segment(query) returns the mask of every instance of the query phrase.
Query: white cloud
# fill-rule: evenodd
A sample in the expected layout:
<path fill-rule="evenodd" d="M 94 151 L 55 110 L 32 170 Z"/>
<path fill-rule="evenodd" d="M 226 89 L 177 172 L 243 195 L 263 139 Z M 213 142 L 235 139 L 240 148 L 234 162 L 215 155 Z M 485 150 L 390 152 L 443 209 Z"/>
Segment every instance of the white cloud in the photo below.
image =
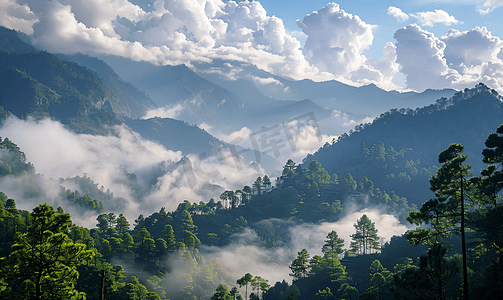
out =
<path fill-rule="evenodd" d="M 342 76 L 346 75 L 362 66 L 366 59 L 361 53 L 372 44 L 373 36 L 372 30 L 373 26 L 365 23 L 357 16 L 349 14 L 340 8 L 338 4 L 332 3 L 316 12 L 308 15 L 302 20 L 298 20 L 297 24 L 308 37 L 304 47 L 303 52 L 307 60 L 323 71 Z"/>
<path fill-rule="evenodd" d="M 5 125 L 0 128 L 0 136 L 8 137 L 16 143 L 26 155 L 28 161 L 35 165 L 37 172 L 41 173 L 50 178 L 63 178 L 86 174 L 104 186 L 113 186 L 113 177 L 118 168 L 122 167 L 131 172 L 153 165 L 164 160 L 170 160 L 175 161 L 181 159 L 181 153 L 167 150 L 163 146 L 140 138 L 122 125 L 115 128 L 117 136 L 102 136 L 82 134 L 75 134 L 64 127 L 61 123 L 47 119 L 41 121 L 27 120 L 22 120 L 12 117 L 6 121 Z"/>
<path fill-rule="evenodd" d="M 337 110 L 333 110 L 331 115 L 329 118 L 320 120 L 318 124 L 319 124 L 320 130 L 323 133 L 331 136 L 337 140 L 338 136 L 349 131 L 359 124 L 364 124 L 372 122 L 374 118 L 372 117 L 359 118 L 353 117 L 347 114 Z"/>
<path fill-rule="evenodd" d="M 53 52 L 73 53 L 77 51 L 92 54 L 111 54 L 163 64 L 188 64 L 192 61 L 209 61 L 216 58 L 252 63 L 263 69 L 278 75 L 285 75 L 295 78 L 333 78 L 328 74 L 319 74 L 318 70 L 307 62 L 302 54 L 300 42 L 286 32 L 282 20 L 276 17 L 269 17 L 259 2 L 241 2 L 213 0 L 189 1 L 170 1 L 158 0 L 154 3 L 152 11 L 147 12 L 125 0 L 93 1 L 68 0 L 62 1 L 41 1 L 25 0 L 26 4 L 33 10 L 40 22 L 33 24 L 34 42 L 39 46 Z"/>
<path fill-rule="evenodd" d="M 477 8 L 477 10 L 481 15 L 485 15 L 491 12 L 496 8 L 503 5 L 503 0 L 486 0 L 482 5 Z"/>
<path fill-rule="evenodd" d="M 150 110 L 140 119 L 148 119 L 156 117 L 163 118 L 176 118 L 184 108 L 183 105 L 178 103 L 179 104 L 170 105 L 166 105 L 166 106 L 155 109 Z"/>
<path fill-rule="evenodd" d="M 33 32 L 32 25 L 36 22 L 38 18 L 36 16 L 31 10 L 29 6 L 25 4 L 21 5 L 15 2 L 17 0 L 4 0 L 0 2 L 0 25 L 8 28 L 21 31 L 27 34 L 32 34 Z"/>
<path fill-rule="evenodd" d="M 483 82 L 502 93 L 503 91 L 503 73 L 501 68 L 503 64 L 500 55 L 503 45 L 500 39 L 491 35 L 487 29 L 483 27 L 462 32 L 452 29 L 444 36 L 439 39 L 429 32 L 422 29 L 417 24 L 412 24 L 397 31 L 394 36 L 396 43 L 397 62 L 402 66 L 401 72 L 406 76 L 406 87 L 419 91 L 429 88 L 443 88 L 450 87 L 460 89 L 473 86 L 479 82 Z"/>
<path fill-rule="evenodd" d="M 307 224 L 297 226 L 291 229 L 291 234 L 293 247 L 292 252 L 296 253 L 305 248 L 312 255 L 321 255 L 321 249 L 328 233 L 335 230 L 340 238 L 344 239 L 344 249 L 348 249 L 351 241 L 350 235 L 355 233 L 354 225 L 365 213 L 373 223 L 374 221 L 378 236 L 383 238 L 383 242 L 390 241 L 391 237 L 395 235 L 401 235 L 410 228 L 400 223 L 394 216 L 384 213 L 377 209 L 366 208 L 362 210 L 354 212 L 348 212 L 346 216 L 334 223 L 325 222 L 319 225 Z"/>
<path fill-rule="evenodd" d="M 442 10 L 434 10 L 436 11 L 417 12 L 419 13 L 410 14 L 411 17 L 417 18 L 420 24 L 424 26 L 433 26 L 437 23 L 442 23 L 447 26 L 454 24 L 459 24 L 463 22 L 456 20 L 455 17 L 450 15 L 446 12 Z"/>
<path fill-rule="evenodd" d="M 276 79 L 271 77 L 265 78 L 251 75 L 250 77 L 252 80 L 254 82 L 261 85 L 267 85 L 272 84 L 280 86 L 283 86 L 283 83 Z"/>
<path fill-rule="evenodd" d="M 259 2 L 241 2 L 217 0 L 179 1 L 156 0 L 147 11 L 127 0 L 61 0 L 57 1 L 39 0 L 5 0 L 0 3 L 0 24 L 31 34 L 36 45 L 51 52 L 99 54 L 112 54 L 160 64 L 180 64 L 193 65 L 197 62 L 210 62 L 214 59 L 235 60 L 247 64 L 252 64 L 275 75 L 290 77 L 296 79 L 330 80 L 335 79 L 348 84 L 359 85 L 373 83 L 388 90 L 398 88 L 393 83 L 399 64 L 407 78 L 407 88 L 422 89 L 429 83 L 434 84 L 428 88 L 463 87 L 475 80 L 483 80 L 498 89 L 502 82 L 497 67 L 501 62 L 502 55 L 493 48 L 482 53 L 490 53 L 491 58 L 484 60 L 477 52 L 471 59 L 463 58 L 466 63 L 462 66 L 450 58 L 463 56 L 461 47 L 459 52 L 445 40 L 423 30 L 412 39 L 413 27 L 407 27 L 407 34 L 401 36 L 395 45 L 388 43 L 383 50 L 383 55 L 379 60 L 366 58 L 362 53 L 372 45 L 375 26 L 366 23 L 357 16 L 347 13 L 333 2 L 297 22 L 303 33 L 286 32 L 282 19 L 270 17 Z M 432 26 L 438 23 L 452 25 L 462 23 L 442 9 L 408 14 L 409 18 L 416 18 L 421 26 Z M 239 78 L 241 70 L 237 68 L 232 70 L 213 68 L 206 72 L 220 73 L 234 80 Z M 387 13 L 404 21 L 407 15 L 398 8 L 390 6 Z M 491 10 L 500 5 L 502 0 L 491 0 L 482 2 L 480 7 Z M 427 52 L 417 51 L 401 42 L 414 40 Z M 407 61 L 416 53 L 415 62 Z M 477 60 L 481 61 L 472 65 L 466 64 Z M 421 57 L 427 60 L 417 64 Z M 454 35 L 452 29 L 446 36 Z M 305 41 L 303 48 L 299 39 Z M 414 74 L 413 69 L 420 73 Z"/>
<path fill-rule="evenodd" d="M 431 33 L 421 29 L 418 25 L 412 24 L 397 31 L 394 35 L 396 41 L 396 49 L 397 57 L 396 62 L 402 66 L 401 72 L 406 75 L 406 79 L 407 87 L 420 91 L 430 88 L 442 88 L 450 85 L 458 79 L 459 75 L 456 71 L 449 68 L 443 54 L 446 44 Z"/>
<path fill-rule="evenodd" d="M 441 39 L 446 45 L 444 55 L 449 66 L 458 69 L 462 67 L 470 67 L 482 64 L 483 62 L 496 61 L 501 59 L 497 57 L 503 48 L 503 42 L 498 37 L 492 36 L 490 32 L 484 27 L 477 27 L 471 30 L 462 32 L 451 28 L 446 35 L 441 37 Z"/>
<path fill-rule="evenodd" d="M 410 18 L 409 17 L 406 13 L 404 13 L 401 9 L 396 7 L 390 6 L 389 8 L 388 6 L 387 14 L 392 16 L 396 18 L 397 20 L 401 22 L 405 21 Z"/>
<path fill-rule="evenodd" d="M 163 161 L 172 162 L 180 160 L 182 156 L 181 152 L 171 151 L 156 143 L 142 139 L 139 135 L 132 132 L 124 126 L 115 126 L 115 135 L 101 136 L 82 134 L 76 134 L 70 131 L 60 123 L 49 119 L 38 121 L 31 119 L 22 120 L 11 116 L 0 129 L 0 136 L 7 137 L 19 146 L 26 155 L 27 160 L 35 166 L 37 173 L 42 174 L 46 178 L 58 179 L 85 175 L 101 186 L 108 188 L 117 196 L 127 199 L 128 203 L 120 213 L 126 213 L 129 219 L 135 218 L 140 213 L 150 213 L 162 206 L 175 210 L 178 202 L 184 199 L 172 198 L 159 198 L 152 200 L 148 203 L 138 204 L 139 199 L 133 198 L 133 192 L 128 184 L 123 171 L 132 172 L 146 170 Z"/>
<path fill-rule="evenodd" d="M 307 154 L 316 152 L 322 146 L 326 143 L 330 143 L 335 138 L 336 140 L 338 136 L 328 134 L 324 134 L 321 130 L 321 125 L 318 127 L 307 122 L 301 124 L 299 133 L 292 132 L 292 139 L 289 141 L 282 126 L 272 130 L 267 134 L 272 135 L 278 132 L 281 133 L 273 138 L 279 148 L 277 153 L 272 152 L 266 153 L 270 156 L 283 163 L 289 159 L 293 160 L 299 164 Z M 250 128 L 244 127 L 237 131 L 227 134 L 217 130 L 204 123 L 198 126 L 205 130 L 222 141 L 251 150 L 266 151 L 271 149 L 263 146 L 260 141 L 259 130 L 252 131 Z M 258 140 L 258 147 L 253 145 L 252 139 Z M 289 126 L 296 126 L 296 123 L 288 123 Z"/>
<path fill-rule="evenodd" d="M 307 60 L 320 70 L 336 75 L 337 80 L 351 84 L 359 85 L 373 83 L 388 89 L 397 87 L 392 84 L 392 77 L 397 73 L 397 66 L 394 60 L 394 48 L 390 43 L 384 50 L 385 54 L 378 63 L 371 59 L 367 59 L 362 53 L 372 45 L 373 37 L 373 30 L 376 26 L 370 25 L 362 21 L 358 16 L 347 13 L 334 3 L 330 3 L 325 7 L 306 16 L 302 21 L 298 20 L 297 24 L 308 37 L 303 48 L 303 52 Z"/>

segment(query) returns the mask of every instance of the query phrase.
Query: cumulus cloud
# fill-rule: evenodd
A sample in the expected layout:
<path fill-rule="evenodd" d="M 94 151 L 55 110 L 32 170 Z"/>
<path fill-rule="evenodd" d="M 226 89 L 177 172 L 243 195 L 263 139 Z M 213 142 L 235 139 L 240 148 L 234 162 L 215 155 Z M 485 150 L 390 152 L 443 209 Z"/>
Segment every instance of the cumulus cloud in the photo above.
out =
<path fill-rule="evenodd" d="M 477 28 L 462 32 L 454 29 L 450 29 L 447 34 L 441 37 L 441 39 L 446 45 L 444 55 L 449 66 L 458 70 L 459 72 L 464 67 L 471 67 L 492 61 L 497 61 L 502 58 L 497 57 L 503 48 L 503 42 L 498 37 L 492 36 L 490 32 L 484 27 L 475 27 Z"/>
<path fill-rule="evenodd" d="M 397 31 L 394 35 L 396 42 L 396 49 L 397 57 L 396 62 L 402 66 L 401 72 L 406 75 L 406 79 L 407 87 L 420 91 L 430 88 L 442 88 L 450 85 L 454 82 L 459 79 L 459 75 L 456 71 L 449 68 L 443 54 L 446 44 L 431 33 L 422 29 L 415 23 Z"/>
<path fill-rule="evenodd" d="M 483 82 L 502 93 L 503 87 L 501 50 L 503 46 L 502 42 L 498 37 L 494 37 L 485 27 L 477 27 L 471 30 L 462 32 L 451 28 L 445 36 L 437 38 L 434 34 L 422 29 L 419 25 L 413 24 L 400 29 L 395 33 L 397 61 L 402 67 L 401 71 L 406 77 L 406 87 L 421 91 L 427 88 L 442 88 L 451 87 L 461 89 Z"/>
<path fill-rule="evenodd" d="M 423 26 L 433 26 L 437 23 L 442 23 L 446 26 L 463 23 L 455 18 L 455 17 L 450 15 L 446 12 L 442 10 L 429 11 L 406 14 L 401 9 L 396 7 L 390 6 L 387 11 L 387 14 L 395 17 L 398 21 L 402 22 L 408 20 L 409 16 L 417 19 L 419 23 Z"/>
<path fill-rule="evenodd" d="M 300 42 L 285 31 L 282 20 L 276 17 L 268 17 L 260 2 L 240 2 L 215 0 L 197 1 L 172 1 L 156 0 L 148 11 L 126 0 L 104 1 L 93 0 L 89 1 L 72 0 L 50 1 L 18 0 L 23 3 L 23 9 L 31 9 L 38 22 L 29 28 L 21 28 L 28 33 L 33 33 L 34 43 L 48 51 L 68 53 L 81 52 L 93 54 L 109 54 L 129 57 L 135 60 L 143 60 L 161 64 L 189 64 L 193 61 L 209 61 L 216 58 L 248 62 L 273 73 L 298 78 L 324 76 L 330 78 L 330 74 L 319 74 L 318 70 L 307 62 L 302 54 Z M 13 0 L 9 0 L 9 7 L 17 5 Z M 7 14 L 15 17 L 15 13 L 10 9 Z"/>
<path fill-rule="evenodd" d="M 31 10 L 29 6 L 25 4 L 21 5 L 16 2 L 16 0 L 6 0 L 0 2 L 0 25 L 8 28 L 18 30 L 23 32 L 27 34 L 32 34 L 33 30 L 32 26 L 38 19 L 34 13 Z"/>
<path fill-rule="evenodd" d="M 318 11 L 308 15 L 302 20 L 297 20 L 297 24 L 308 37 L 303 48 L 303 53 L 307 60 L 320 70 L 336 75 L 339 81 L 355 84 L 362 84 L 375 83 L 380 86 L 388 89 L 394 87 L 390 80 L 396 73 L 397 69 L 394 65 L 395 63 L 393 54 L 385 56 L 395 48 L 391 45 L 387 45 L 384 51 L 385 55 L 380 59 L 380 63 L 376 64 L 374 60 L 366 58 L 362 53 L 372 45 L 373 37 L 373 30 L 376 26 L 365 23 L 358 16 L 347 13 L 333 2 Z M 394 73 L 388 73 L 394 69 Z"/>
<path fill-rule="evenodd" d="M 447 26 L 454 24 L 458 24 L 463 22 L 456 20 L 456 18 L 455 17 L 450 15 L 446 12 L 442 10 L 436 10 L 434 11 L 420 12 L 409 15 L 411 16 L 418 19 L 419 23 L 424 26 L 430 26 L 430 27 L 437 23 L 442 23 Z"/>
<path fill-rule="evenodd" d="M 326 71 L 338 75 L 345 75 L 357 69 L 365 62 L 365 58 L 361 53 L 372 44 L 373 36 L 372 30 L 373 26 L 365 23 L 357 16 L 347 13 L 340 8 L 338 4 L 330 3 L 325 7 L 316 12 L 307 15 L 302 21 L 298 19 L 297 24 L 308 37 L 304 46 L 303 52 L 307 60 L 316 66 L 322 71 Z"/>
<path fill-rule="evenodd" d="M 399 30 L 396 35 L 399 39 L 395 45 L 387 43 L 380 59 L 370 59 L 362 55 L 364 51 L 372 46 L 375 26 L 366 23 L 357 16 L 345 12 L 339 5 L 332 3 L 296 22 L 302 32 L 287 32 L 281 19 L 269 16 L 259 2 L 211 0 L 191 1 L 187 0 L 179 1 L 155 0 L 150 6 L 143 4 L 137 5 L 127 0 L 57 0 L 4 0 L 0 5 L 0 24 L 31 34 L 35 45 L 52 52 L 74 53 L 81 52 L 93 55 L 109 54 L 127 57 L 137 61 L 142 60 L 162 65 L 194 65 L 198 62 L 210 62 L 215 59 L 232 60 L 254 65 L 273 74 L 298 79 L 310 78 L 316 81 L 337 79 L 342 82 L 354 85 L 373 83 L 388 90 L 398 88 L 393 82 L 400 64 L 403 75 L 407 76 L 407 88 L 422 90 L 426 83 L 433 82 L 432 88 L 465 87 L 475 80 L 482 80 L 498 90 L 501 79 L 498 70 L 503 54 L 498 52 L 495 60 L 491 49 L 491 59 L 472 66 L 461 66 L 455 61 L 451 67 L 449 57 L 462 56 L 463 48 L 459 54 L 442 38 L 438 38 L 426 31 L 407 27 L 406 32 Z M 442 10 L 419 12 L 408 14 L 391 5 L 386 12 L 399 20 L 414 19 L 423 27 L 437 24 L 454 25 L 462 23 L 453 16 Z M 425 57 L 424 67 L 409 61 L 414 50 L 402 42 L 414 40 L 427 50 L 425 54 L 417 51 L 416 62 Z M 488 0 L 480 3 L 479 9 L 489 12 L 501 5 L 501 0 Z M 242 70 L 236 68 L 229 72 L 215 68 L 205 71 L 224 74 L 230 79 L 238 79 Z M 418 75 L 413 74 L 411 67 L 417 67 Z M 303 47 L 299 40 L 305 40 Z"/>
<path fill-rule="evenodd" d="M 401 22 L 405 21 L 409 19 L 409 16 L 405 13 L 399 8 L 391 6 L 387 8 L 387 14 L 392 16 L 396 18 L 397 20 Z"/>

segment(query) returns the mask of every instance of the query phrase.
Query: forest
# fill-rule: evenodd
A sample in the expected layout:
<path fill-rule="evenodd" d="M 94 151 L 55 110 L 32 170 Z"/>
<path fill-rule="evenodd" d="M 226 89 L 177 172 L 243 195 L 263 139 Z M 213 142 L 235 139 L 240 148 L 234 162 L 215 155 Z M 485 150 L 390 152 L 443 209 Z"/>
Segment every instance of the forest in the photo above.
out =
<path fill-rule="evenodd" d="M 419 207 L 409 206 L 406 199 L 379 189 L 366 176 L 357 181 L 348 173 L 341 179 L 335 174 L 330 175 L 317 161 L 311 161 L 307 169 L 289 160 L 274 185 L 266 174 L 238 191 L 224 191 L 218 198 L 198 203 L 182 202 L 175 211 L 160 210 L 148 216 L 139 215 L 132 224 L 123 214 L 101 213 L 96 220 L 96 226 L 90 229 L 74 225 L 68 213 L 43 203 L 28 211 L 17 209 L 15 200 L 2 193 L 0 199 L 1 252 L 0 269 L 1 297 L 5 299 L 98 299 L 103 292 L 104 299 L 392 299 L 498 299 L 502 294 L 502 240 L 501 203 L 503 148 L 503 124 L 486 138 L 486 148 L 482 150 L 485 168 L 475 177 L 460 144 L 451 144 L 438 155 L 439 166 L 429 180 L 432 196 Z M 387 212 L 418 226 L 382 244 L 375 223 L 365 214 L 354 221 L 354 231 L 348 248 L 335 230 L 327 233 L 320 255 L 311 255 L 307 249 L 277 257 L 268 257 L 269 265 L 287 259 L 291 278 L 269 283 L 264 273 L 237 273 L 224 267 L 222 261 L 216 257 L 206 260 L 203 254 L 210 247 L 223 247 L 230 244 L 238 234 L 253 230 L 268 248 L 286 248 L 292 238 L 288 233 L 288 225 L 340 220 L 351 204 L 360 207 L 385 206 Z M 34 171 L 19 147 L 6 138 L 1 144 L 3 176 Z M 69 190 L 62 192 L 61 201 L 72 201 L 89 210 L 104 211 L 103 203 Z M 368 151 L 368 159 L 378 160 L 382 152 Z M 405 151 L 385 151 L 386 155 L 401 157 Z M 273 218 L 286 220 L 290 223 L 279 226 Z"/>

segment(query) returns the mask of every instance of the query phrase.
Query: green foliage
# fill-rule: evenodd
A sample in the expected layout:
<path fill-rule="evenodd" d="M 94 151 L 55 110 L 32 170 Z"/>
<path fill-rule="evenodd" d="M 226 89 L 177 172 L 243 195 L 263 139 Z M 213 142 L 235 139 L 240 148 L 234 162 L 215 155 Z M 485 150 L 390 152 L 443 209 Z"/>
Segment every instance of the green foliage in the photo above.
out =
<path fill-rule="evenodd" d="M 22 175 L 28 173 L 34 173 L 35 170 L 32 164 L 26 161 L 25 155 L 20 149 L 17 145 L 12 142 L 6 137 L 3 141 L 0 137 L 0 177 L 6 176 L 11 174 L 17 176 Z"/>
<path fill-rule="evenodd" d="M 79 275 L 77 266 L 93 258 L 94 252 L 86 249 L 85 244 L 76 244 L 66 235 L 71 224 L 70 216 L 65 213 L 56 213 L 49 205 L 41 204 L 31 212 L 31 223 L 26 233 L 18 234 L 17 241 L 12 247 L 12 251 L 7 258 L 2 258 L 0 262 L 2 278 L 12 284 L 17 283 L 11 287 L 11 293 L 20 299 L 78 299 L 82 295 L 73 287 Z"/>
<path fill-rule="evenodd" d="M 248 289 L 248 284 L 252 281 L 253 277 L 250 273 L 246 273 L 243 277 L 239 278 L 236 282 L 240 287 L 245 286 L 245 299 L 248 299 L 248 294 L 247 287 Z"/>
<path fill-rule="evenodd" d="M 430 179 L 431 190 L 435 193 L 436 198 L 428 200 L 424 203 L 419 211 L 409 213 L 408 221 L 414 224 L 419 225 L 423 223 L 431 225 L 432 229 L 420 227 L 416 230 L 407 232 L 408 239 L 414 243 L 435 243 L 440 236 L 448 234 L 454 230 L 459 230 L 458 225 L 460 221 L 460 215 L 461 203 L 465 192 L 468 188 L 465 182 L 465 191 L 462 190 L 462 185 L 465 180 L 464 178 L 470 174 L 471 165 L 463 164 L 467 157 L 461 154 L 463 147 L 458 144 L 451 144 L 448 149 L 442 151 L 439 155 L 439 162 L 444 163 L 438 170 L 436 176 Z"/>
<path fill-rule="evenodd" d="M 233 300 L 233 298 L 230 294 L 227 286 L 223 284 L 221 284 L 217 287 L 216 292 L 211 298 L 211 300 Z"/>
<path fill-rule="evenodd" d="M 453 279 L 457 277 L 460 272 L 461 266 L 461 260 L 459 256 L 450 257 L 446 257 L 447 249 L 441 244 L 433 244 L 425 255 L 421 255 L 417 266 L 410 267 L 394 275 L 396 286 L 392 291 L 398 299 L 408 299 L 412 297 L 419 299 L 447 299 L 445 295 L 454 296 L 458 292 L 456 287 L 450 284 Z"/>
<path fill-rule="evenodd" d="M 337 233 L 335 231 L 331 231 L 327 236 L 327 240 L 325 240 L 325 243 L 322 248 L 322 252 L 325 256 L 330 257 L 336 255 L 342 254 L 343 252 L 344 240 L 338 237 Z"/>
<path fill-rule="evenodd" d="M 367 284 L 365 291 L 365 293 L 361 295 L 360 299 L 389 299 L 393 297 L 390 288 L 394 282 L 393 275 L 395 275 L 382 266 L 380 260 L 375 260 L 372 264 L 370 268 L 370 280 Z"/>
<path fill-rule="evenodd" d="M 356 233 L 351 235 L 352 241 L 350 246 L 351 252 L 361 254 L 366 254 L 371 253 L 372 250 L 380 250 L 379 238 L 377 235 L 377 231 L 378 231 L 375 227 L 375 223 L 370 220 L 366 215 L 363 215 L 354 225 Z"/>
<path fill-rule="evenodd" d="M 304 249 L 297 253 L 298 254 L 297 258 L 293 260 L 290 266 L 288 267 L 290 268 L 292 272 L 290 276 L 294 277 L 294 280 L 298 280 L 298 279 L 306 277 L 308 273 L 309 267 L 309 255 L 308 250 Z"/>

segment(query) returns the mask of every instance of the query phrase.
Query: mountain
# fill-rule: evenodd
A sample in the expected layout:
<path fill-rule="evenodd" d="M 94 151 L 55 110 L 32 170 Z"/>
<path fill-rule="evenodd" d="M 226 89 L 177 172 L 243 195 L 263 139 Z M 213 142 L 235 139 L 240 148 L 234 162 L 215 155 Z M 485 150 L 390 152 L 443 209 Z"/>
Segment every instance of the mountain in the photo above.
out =
<path fill-rule="evenodd" d="M 306 167 L 313 160 L 319 161 L 331 173 L 336 172 L 341 179 L 347 173 L 352 174 L 358 182 L 363 175 L 367 177 L 379 186 L 387 187 L 383 182 L 390 178 L 395 180 L 394 191 L 401 196 L 405 196 L 411 202 L 420 204 L 432 196 L 429 190 L 428 178 L 436 173 L 434 165 L 438 165 L 438 154 L 454 142 L 464 146 L 463 154 L 468 156 L 467 160 L 473 167 L 473 174 L 478 175 L 480 169 L 484 167 L 481 153 L 485 147 L 484 143 L 489 133 L 494 132 L 503 121 L 503 110 L 502 97 L 481 83 L 474 88 L 458 92 L 451 99 L 443 98 L 439 99 L 432 105 L 414 110 L 390 110 L 374 120 L 371 124 L 357 126 L 356 131 L 342 137 L 335 144 L 322 146 L 314 155 L 308 155 L 303 162 Z"/>
<path fill-rule="evenodd" d="M 144 92 L 138 89 L 131 84 L 124 81 L 114 71 L 110 66 L 100 59 L 79 53 L 74 55 L 66 55 L 58 54 L 57 56 L 63 59 L 71 61 L 85 67 L 94 72 L 100 77 L 110 90 L 107 96 L 114 111 L 118 116 L 132 118 L 134 119 L 143 117 L 147 111 L 156 108 L 157 104 Z"/>
<path fill-rule="evenodd" d="M 109 64 L 121 77 L 130 82 L 140 89 L 146 91 L 151 98 L 160 106 L 174 106 L 178 104 L 183 108 L 176 117 L 185 121 L 198 124 L 204 123 L 213 125 L 218 124 L 229 124 L 240 123 L 246 113 L 242 102 L 237 96 L 225 89 L 200 77 L 184 65 L 174 66 L 156 66 L 146 62 L 137 62 L 124 58 L 112 56 L 102 56 L 101 58 Z"/>
<path fill-rule="evenodd" d="M 137 119 L 129 119 L 124 122 L 129 126 L 132 130 L 140 134 L 143 138 L 157 141 L 168 149 L 176 151 L 180 151 L 185 154 L 198 154 L 204 152 L 210 154 L 218 153 L 218 148 L 223 146 L 225 143 L 219 140 L 200 128 L 194 125 L 190 125 L 182 121 L 168 118 L 153 118 L 145 120 Z"/>
<path fill-rule="evenodd" d="M 232 91 L 242 98 L 261 95 L 259 99 L 272 98 L 279 100 L 299 100 L 310 99 L 318 105 L 324 107 L 358 115 L 367 115 L 376 116 L 385 111 L 395 108 L 416 108 L 431 104 L 437 99 L 443 97 L 451 97 L 456 91 L 452 89 L 434 90 L 429 89 L 421 93 L 409 92 L 386 91 L 373 84 L 357 87 L 351 86 L 334 80 L 321 82 L 315 82 L 309 79 L 300 80 L 298 81 L 273 75 L 252 65 L 248 65 L 234 61 L 215 60 L 211 63 L 200 63 L 194 64 L 197 73 L 201 76 Z M 250 89 L 250 84 L 254 86 L 254 90 Z"/>
<path fill-rule="evenodd" d="M 0 26 L 0 49 L 11 52 L 35 52 L 37 51 L 30 43 L 29 37 L 23 33 Z"/>
<path fill-rule="evenodd" d="M 110 132 L 108 126 L 119 124 L 121 118 L 129 117 L 136 118 L 144 115 L 146 111 L 158 107 L 145 93 L 140 91 L 133 86 L 121 80 L 115 72 L 104 62 L 88 56 L 79 54 L 71 56 L 51 54 L 43 51 L 39 52 L 29 44 L 29 39 L 22 34 L 2 27 L 0 31 L 0 71 L 1 75 L 0 84 L 0 105 L 18 117 L 23 118 L 29 116 L 37 118 L 52 117 L 67 125 L 76 132 L 98 133 L 102 134 Z"/>
<path fill-rule="evenodd" d="M 322 107 L 312 101 L 304 99 L 297 100 L 281 101 L 263 95 L 251 81 L 242 79 L 214 82 L 218 74 L 195 72 L 184 65 L 174 66 L 155 66 L 147 62 L 135 62 L 128 59 L 114 56 L 101 56 L 100 58 L 105 61 L 123 78 L 146 92 L 161 106 L 168 105 L 173 106 L 180 105 L 183 109 L 174 117 L 192 123 L 200 124 L 204 123 L 221 128 L 230 128 L 231 132 L 239 129 L 244 126 L 256 128 L 273 124 L 277 124 L 308 112 L 314 112 L 321 118 L 329 117 L 332 111 Z"/>
<path fill-rule="evenodd" d="M 67 125 L 76 132 L 99 133 L 107 133 L 105 126 L 120 124 L 120 121 L 114 113 L 107 108 L 107 87 L 95 73 L 79 65 L 61 60 L 54 55 L 46 52 L 25 53 L 0 51 L 0 105 L 21 119 L 30 116 L 37 118 L 52 117 Z"/>
<path fill-rule="evenodd" d="M 156 118 L 147 119 L 126 119 L 125 124 L 146 139 L 158 142 L 168 149 L 175 151 L 181 151 L 184 155 L 193 154 L 197 155 L 205 153 L 208 157 L 214 155 L 221 155 L 224 148 L 227 152 L 232 146 L 216 138 L 204 130 L 195 125 L 191 125 L 183 121 L 169 118 Z M 281 167 L 282 163 L 266 153 L 261 153 L 260 167 L 261 165 L 269 175 L 275 172 Z M 248 150 L 236 145 L 235 149 L 246 165 L 256 160 L 254 151 Z"/>

